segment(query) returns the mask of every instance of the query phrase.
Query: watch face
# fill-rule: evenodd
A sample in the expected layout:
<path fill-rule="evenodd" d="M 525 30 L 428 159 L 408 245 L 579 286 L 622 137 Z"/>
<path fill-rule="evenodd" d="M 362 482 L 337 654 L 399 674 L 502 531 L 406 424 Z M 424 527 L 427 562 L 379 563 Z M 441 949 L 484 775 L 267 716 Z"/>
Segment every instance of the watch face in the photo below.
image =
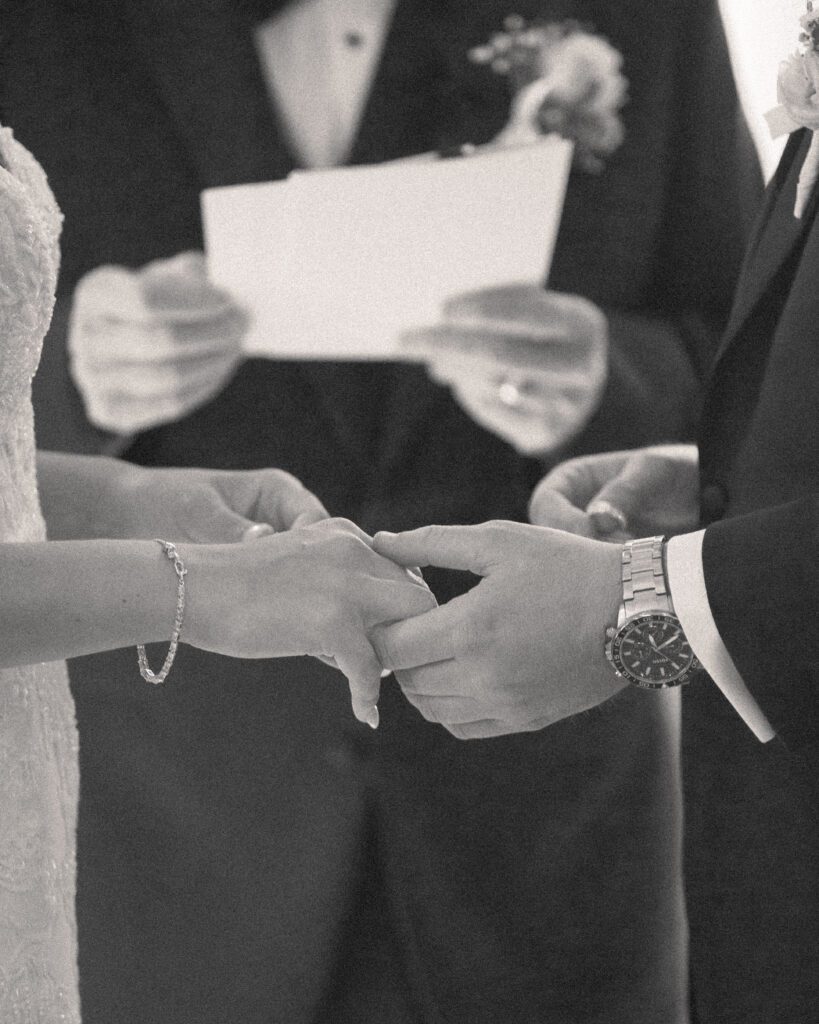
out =
<path fill-rule="evenodd" d="M 637 616 L 625 622 L 612 636 L 610 650 L 610 659 L 618 672 L 632 683 L 649 688 L 660 688 L 678 685 L 687 681 L 688 674 L 698 665 L 676 616 L 661 611 Z"/>

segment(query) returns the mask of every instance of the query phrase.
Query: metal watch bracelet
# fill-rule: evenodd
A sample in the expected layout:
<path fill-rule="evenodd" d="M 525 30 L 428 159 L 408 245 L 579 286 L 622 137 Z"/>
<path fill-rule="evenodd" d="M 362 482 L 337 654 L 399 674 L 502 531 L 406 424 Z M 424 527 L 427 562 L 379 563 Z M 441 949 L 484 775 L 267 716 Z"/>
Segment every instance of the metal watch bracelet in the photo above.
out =
<path fill-rule="evenodd" d="M 618 626 L 630 617 L 644 612 L 661 611 L 674 612 L 673 605 L 666 583 L 663 554 L 664 536 L 656 536 L 629 541 L 624 546 L 621 565 L 622 599 L 618 616 Z"/>

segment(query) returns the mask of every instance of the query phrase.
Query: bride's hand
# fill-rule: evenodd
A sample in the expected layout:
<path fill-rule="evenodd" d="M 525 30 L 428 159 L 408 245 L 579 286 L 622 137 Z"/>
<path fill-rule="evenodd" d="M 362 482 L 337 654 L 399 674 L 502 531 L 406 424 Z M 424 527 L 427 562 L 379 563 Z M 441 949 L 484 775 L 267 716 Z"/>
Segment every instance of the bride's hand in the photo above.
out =
<path fill-rule="evenodd" d="M 122 536 L 137 537 L 163 536 L 178 542 L 213 543 L 242 541 L 315 523 L 328 518 L 328 513 L 318 498 L 289 473 L 276 469 L 249 471 L 227 471 L 188 469 L 146 469 L 129 466 L 122 476 L 116 499 L 121 510 Z"/>
<path fill-rule="evenodd" d="M 321 501 L 289 473 L 276 469 L 245 471 L 145 468 L 114 459 L 43 452 L 38 453 L 38 478 L 43 506 L 51 539 L 85 539 L 99 537 L 119 539 L 143 539 L 161 537 L 177 542 L 210 543 L 232 543 L 315 523 L 329 517 Z"/>
<path fill-rule="evenodd" d="M 180 546 L 188 571 L 188 594 L 183 640 L 204 649 L 239 657 L 260 658 L 309 654 L 334 661 L 349 680 L 354 715 L 375 727 L 382 666 L 369 639 L 374 626 L 416 616 L 435 607 L 436 600 L 420 578 L 374 552 L 369 537 L 349 521 L 334 519 L 258 540 L 255 544 Z"/>

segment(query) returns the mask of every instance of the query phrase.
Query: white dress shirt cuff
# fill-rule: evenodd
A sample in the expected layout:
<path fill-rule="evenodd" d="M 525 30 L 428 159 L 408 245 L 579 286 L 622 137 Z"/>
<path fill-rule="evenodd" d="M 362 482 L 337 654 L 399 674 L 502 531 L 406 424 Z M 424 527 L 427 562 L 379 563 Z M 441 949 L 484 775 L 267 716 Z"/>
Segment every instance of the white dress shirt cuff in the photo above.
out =
<path fill-rule="evenodd" d="M 669 587 L 675 611 L 691 648 L 708 674 L 740 716 L 760 741 L 768 743 L 776 734 L 738 672 L 722 640 L 715 624 L 708 599 L 702 564 L 702 550 L 704 530 L 672 537 L 666 545 L 666 563 Z"/>

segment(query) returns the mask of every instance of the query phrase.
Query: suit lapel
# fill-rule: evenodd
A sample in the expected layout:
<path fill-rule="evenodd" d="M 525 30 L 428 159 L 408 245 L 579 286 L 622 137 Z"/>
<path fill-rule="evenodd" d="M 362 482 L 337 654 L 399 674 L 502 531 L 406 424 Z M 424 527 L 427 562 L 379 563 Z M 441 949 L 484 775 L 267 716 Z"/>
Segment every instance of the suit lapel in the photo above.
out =
<path fill-rule="evenodd" d="M 818 197 L 815 191 L 802 218 L 797 220 L 793 215 L 797 181 L 809 138 L 805 132 L 796 132 L 790 137 L 775 175 L 766 191 L 764 203 L 756 224 L 740 276 L 730 317 L 714 362 L 719 361 L 737 338 L 743 327 L 771 284 L 783 264 L 803 237 L 812 220 Z"/>
<path fill-rule="evenodd" d="M 186 141 L 204 187 L 286 177 L 294 163 L 286 148 L 267 96 L 250 31 L 237 6 L 229 0 L 133 0 L 119 5 L 141 58 L 153 71 L 158 90 L 180 134 Z"/>

